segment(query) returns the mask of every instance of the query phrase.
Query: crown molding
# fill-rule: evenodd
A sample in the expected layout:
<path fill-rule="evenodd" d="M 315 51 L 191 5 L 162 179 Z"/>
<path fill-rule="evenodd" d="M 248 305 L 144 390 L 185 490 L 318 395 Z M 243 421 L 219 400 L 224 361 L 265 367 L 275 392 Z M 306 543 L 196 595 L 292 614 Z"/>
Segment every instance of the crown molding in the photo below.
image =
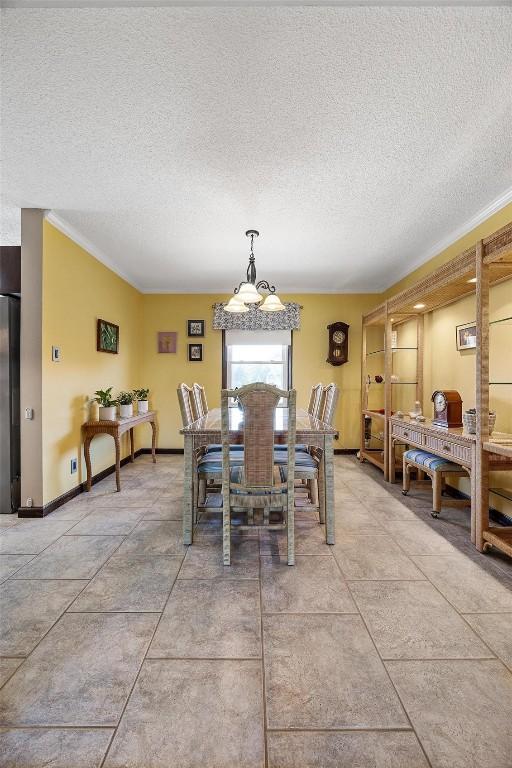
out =
<path fill-rule="evenodd" d="M 415 270 L 426 263 L 431 259 L 438 255 L 481 224 L 491 216 L 512 202 L 512 187 L 501 195 L 463 224 L 450 232 L 450 234 L 444 237 L 414 260 L 410 261 L 406 268 L 395 277 L 392 282 L 381 287 L 379 291 L 384 292 L 409 275 Z"/>
<path fill-rule="evenodd" d="M 111 258 L 107 256 L 90 241 L 86 238 L 71 225 L 51 210 L 46 210 L 44 217 L 47 221 L 109 269 L 140 292 L 144 292 L 134 279 L 122 270 Z"/>
<path fill-rule="evenodd" d="M 4 8 L 27 9 L 44 8 L 49 9 L 81 9 L 85 8 L 100 9 L 163 7 L 277 7 L 281 6 L 294 7 L 420 7 L 497 7 L 511 6 L 511 0 L 0 0 L 0 7 Z"/>

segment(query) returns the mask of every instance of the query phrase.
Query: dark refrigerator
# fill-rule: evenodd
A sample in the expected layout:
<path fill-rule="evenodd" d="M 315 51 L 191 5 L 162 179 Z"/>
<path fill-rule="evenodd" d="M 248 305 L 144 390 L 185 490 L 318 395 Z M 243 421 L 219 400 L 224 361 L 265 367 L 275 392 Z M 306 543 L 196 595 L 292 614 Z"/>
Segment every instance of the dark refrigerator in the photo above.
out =
<path fill-rule="evenodd" d="M 20 298 L 0 294 L 0 514 L 16 512 L 20 505 L 20 339 Z"/>

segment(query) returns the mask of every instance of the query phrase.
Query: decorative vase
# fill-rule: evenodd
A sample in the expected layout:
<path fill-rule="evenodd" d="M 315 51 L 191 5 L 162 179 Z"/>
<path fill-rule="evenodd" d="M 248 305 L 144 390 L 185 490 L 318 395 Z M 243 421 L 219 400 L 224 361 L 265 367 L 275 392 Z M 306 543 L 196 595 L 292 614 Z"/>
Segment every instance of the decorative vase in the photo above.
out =
<path fill-rule="evenodd" d="M 120 411 L 120 417 L 123 418 L 129 418 L 133 416 L 133 404 L 131 403 L 129 404 L 121 404 L 119 405 Z"/>
<path fill-rule="evenodd" d="M 99 421 L 112 421 L 116 420 L 116 413 L 117 409 L 116 406 L 111 406 L 105 407 L 99 406 Z"/>
<path fill-rule="evenodd" d="M 476 411 L 475 409 L 471 409 L 463 414 L 464 429 L 470 434 L 476 434 L 477 424 L 476 425 L 477 420 Z M 493 431 L 495 425 L 496 419 L 496 413 L 491 411 L 489 413 L 489 435 L 491 435 Z"/>
<path fill-rule="evenodd" d="M 142 414 L 148 412 L 148 400 L 139 400 L 138 403 L 137 407 L 138 409 L 138 413 Z"/>

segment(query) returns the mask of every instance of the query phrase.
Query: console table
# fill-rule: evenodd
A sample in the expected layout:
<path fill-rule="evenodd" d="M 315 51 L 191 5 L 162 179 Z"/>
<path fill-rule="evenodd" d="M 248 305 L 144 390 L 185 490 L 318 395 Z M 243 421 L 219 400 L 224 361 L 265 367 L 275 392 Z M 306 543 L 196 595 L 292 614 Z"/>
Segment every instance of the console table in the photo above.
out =
<path fill-rule="evenodd" d="M 97 434 L 107 434 L 113 436 L 115 447 L 115 467 L 117 491 L 121 491 L 120 476 L 120 437 L 128 431 L 130 435 L 131 462 L 134 460 L 134 443 L 133 428 L 143 423 L 150 423 L 152 430 L 152 458 L 154 464 L 156 460 L 155 452 L 157 436 L 156 411 L 151 411 L 126 418 L 120 418 L 113 421 L 90 420 L 83 424 L 82 428 L 84 443 L 84 451 L 87 473 L 87 492 L 91 489 L 92 474 L 90 452 L 90 443 Z"/>
<path fill-rule="evenodd" d="M 400 418 L 393 415 L 389 420 L 389 452 L 390 482 L 395 482 L 395 444 L 404 444 L 424 450 L 448 460 L 463 467 L 467 470 L 471 480 L 471 542 L 476 543 L 476 491 L 475 487 L 476 471 L 476 435 L 468 433 L 461 428 L 453 428 L 447 429 L 433 425 L 431 419 L 420 422 L 407 416 Z M 488 464 L 491 471 L 510 470 L 512 466 L 512 461 L 508 453 L 507 456 L 494 455 Z M 494 452 L 499 453 L 499 445 L 505 440 L 510 440 L 510 435 L 495 432 L 491 437 L 489 444 Z"/>

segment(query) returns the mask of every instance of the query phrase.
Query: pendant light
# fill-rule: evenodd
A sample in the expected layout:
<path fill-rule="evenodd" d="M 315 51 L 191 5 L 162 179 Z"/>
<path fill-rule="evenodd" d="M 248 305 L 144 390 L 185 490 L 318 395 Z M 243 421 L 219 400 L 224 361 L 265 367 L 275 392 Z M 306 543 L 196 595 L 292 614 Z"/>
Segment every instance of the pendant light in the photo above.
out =
<path fill-rule="evenodd" d="M 275 286 L 270 285 L 267 280 L 261 280 L 257 282 L 254 251 L 253 252 L 254 238 L 259 237 L 259 232 L 255 230 L 248 230 L 245 234 L 249 237 L 251 242 L 250 249 L 249 264 L 247 269 L 246 280 L 241 282 L 238 287 L 234 289 L 233 295 L 224 308 L 227 312 L 245 312 L 250 311 L 246 304 L 258 304 L 263 301 L 259 309 L 266 312 L 274 312 L 285 311 L 286 307 L 281 301 L 275 291 Z M 264 298 L 258 289 L 268 290 L 268 295 Z"/>

